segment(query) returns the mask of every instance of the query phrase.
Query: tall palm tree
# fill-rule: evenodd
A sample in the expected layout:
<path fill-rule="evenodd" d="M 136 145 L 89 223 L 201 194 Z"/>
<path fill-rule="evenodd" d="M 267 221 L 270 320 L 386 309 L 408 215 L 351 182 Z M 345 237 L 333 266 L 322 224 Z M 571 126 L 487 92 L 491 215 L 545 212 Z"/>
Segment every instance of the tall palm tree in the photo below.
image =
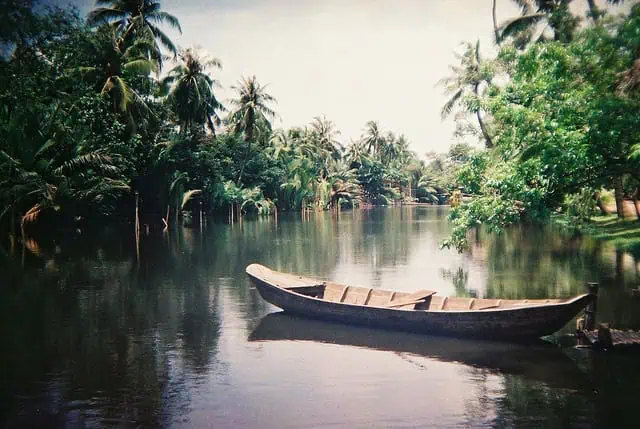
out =
<path fill-rule="evenodd" d="M 92 49 L 91 56 L 94 60 L 93 65 L 80 67 L 76 69 L 86 77 L 95 82 L 97 89 L 101 95 L 109 98 L 113 112 L 124 115 L 133 125 L 134 117 L 134 112 L 148 112 L 148 107 L 143 99 L 128 82 L 128 78 L 139 76 L 148 76 L 152 71 L 157 70 L 157 63 L 147 58 L 144 54 L 149 47 L 149 42 L 144 40 L 138 40 L 129 46 L 125 46 L 121 38 L 117 36 L 113 30 L 104 29 L 99 31 L 92 40 Z"/>
<path fill-rule="evenodd" d="M 129 44 L 138 39 L 153 40 L 153 45 L 148 54 L 158 60 L 161 66 L 160 44 L 175 56 L 178 52 L 177 48 L 168 36 L 159 28 L 159 24 L 166 24 L 182 33 L 179 21 L 176 17 L 162 10 L 159 1 L 149 0 L 96 0 L 95 4 L 97 8 L 88 13 L 87 21 L 90 26 L 107 25 L 115 29 L 118 35 Z"/>
<path fill-rule="evenodd" d="M 468 42 L 463 45 L 466 47 L 462 55 L 455 54 L 460 61 L 460 66 L 449 66 L 454 74 L 441 80 L 439 84 L 444 85 L 446 94 L 450 95 L 449 99 L 442 108 L 441 115 L 443 119 L 449 116 L 455 107 L 461 107 L 465 110 L 476 115 L 487 148 L 493 147 L 493 143 L 481 114 L 480 102 L 467 103 L 469 98 L 477 101 L 480 96 L 481 86 L 491 84 L 492 74 L 492 70 L 489 64 L 485 64 L 481 58 L 480 51 L 479 40 L 475 45 Z"/>
<path fill-rule="evenodd" d="M 277 115 L 269 105 L 276 102 L 275 98 L 266 92 L 266 86 L 261 85 L 254 75 L 248 78 L 242 77 L 239 83 L 231 88 L 238 93 L 238 98 L 231 100 L 231 104 L 235 107 L 228 119 L 234 132 L 243 134 L 247 145 L 244 161 L 239 173 L 237 183 L 240 183 L 249 153 L 255 136 L 259 130 L 259 126 L 271 129 L 270 119 L 274 119 Z"/>
<path fill-rule="evenodd" d="M 266 92 L 266 86 L 261 85 L 254 75 L 248 78 L 244 77 L 235 85 L 231 87 L 239 96 L 235 99 L 231 100 L 231 104 L 235 107 L 229 116 L 229 120 L 235 132 L 244 134 L 245 140 L 249 142 L 253 141 L 256 131 L 258 122 L 262 122 L 270 127 L 270 120 L 277 116 L 275 112 L 268 104 L 276 103 L 275 98 Z"/>
<path fill-rule="evenodd" d="M 181 131 L 186 131 L 193 125 L 204 126 L 205 123 L 215 135 L 215 124 L 220 124 L 220 119 L 216 111 L 225 109 L 215 96 L 213 89 L 218 83 L 209 75 L 209 70 L 216 68 L 221 69 L 221 63 L 218 59 L 201 56 L 192 49 L 181 50 L 178 56 L 178 64 L 167 75 L 162 81 L 162 85 L 169 89 L 168 98 L 178 118 Z"/>
<path fill-rule="evenodd" d="M 386 141 L 380 129 L 377 121 L 368 121 L 365 126 L 364 133 L 362 137 L 362 140 L 368 152 L 374 155 L 380 156 L 386 144 Z"/>

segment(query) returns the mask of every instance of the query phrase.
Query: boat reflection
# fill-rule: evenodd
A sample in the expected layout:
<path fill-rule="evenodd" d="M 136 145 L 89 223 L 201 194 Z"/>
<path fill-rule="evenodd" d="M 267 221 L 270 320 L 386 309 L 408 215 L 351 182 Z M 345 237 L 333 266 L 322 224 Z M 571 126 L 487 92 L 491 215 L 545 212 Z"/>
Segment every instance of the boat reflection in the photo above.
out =
<path fill-rule="evenodd" d="M 555 387 L 576 390 L 583 390 L 591 388 L 587 374 L 580 370 L 574 361 L 557 346 L 551 343 L 541 340 L 523 344 L 419 335 L 410 333 L 372 329 L 365 327 L 337 324 L 318 320 L 301 318 L 282 312 L 265 315 L 249 337 L 249 341 L 308 341 L 394 352 L 400 355 L 407 354 L 445 362 L 454 362 L 499 374 L 506 374 L 519 376 Z"/>

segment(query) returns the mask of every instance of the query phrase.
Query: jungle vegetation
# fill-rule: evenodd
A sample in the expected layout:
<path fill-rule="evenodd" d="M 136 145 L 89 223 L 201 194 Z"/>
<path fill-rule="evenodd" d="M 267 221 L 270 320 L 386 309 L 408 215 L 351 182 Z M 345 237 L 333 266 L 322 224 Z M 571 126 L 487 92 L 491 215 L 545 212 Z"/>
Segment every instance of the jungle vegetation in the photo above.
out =
<path fill-rule="evenodd" d="M 179 222 L 183 212 L 202 209 L 207 214 L 219 212 L 236 219 L 249 211 L 267 215 L 277 210 L 323 210 L 363 204 L 390 204 L 402 198 L 435 203 L 443 203 L 454 186 L 452 172 L 472 150 L 464 145 L 452 150 L 455 160 L 445 154 L 433 155 L 431 161 L 422 160 L 410 148 L 406 137 L 381 128 L 376 120 L 364 124 L 361 138 L 346 144 L 332 121 L 320 115 L 310 123 L 287 129 L 276 129 L 277 103 L 267 85 L 254 76 L 239 76 L 237 82 L 223 82 L 235 91 L 235 98 L 228 102 L 219 100 L 216 74 L 224 62 L 193 48 L 180 49 L 165 32 L 167 28 L 182 31 L 178 18 L 166 12 L 158 0 L 99 0 L 85 19 L 75 9 L 48 7 L 35 1 L 9 0 L 10 13 L 0 36 L 0 226 L 14 236 L 50 225 L 78 228 L 101 218 L 131 223 L 137 202 L 142 223 L 161 229 Z"/>

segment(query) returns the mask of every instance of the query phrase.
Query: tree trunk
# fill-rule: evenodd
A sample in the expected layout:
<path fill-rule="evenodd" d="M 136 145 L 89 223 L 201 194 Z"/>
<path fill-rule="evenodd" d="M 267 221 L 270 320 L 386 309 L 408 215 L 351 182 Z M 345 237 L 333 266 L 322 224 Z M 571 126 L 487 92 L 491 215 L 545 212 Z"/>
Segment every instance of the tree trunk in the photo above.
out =
<path fill-rule="evenodd" d="M 253 140 L 253 134 L 255 122 L 255 112 L 251 109 L 247 114 L 247 119 L 245 125 L 245 140 L 247 143 L 247 148 L 244 157 L 242 166 L 238 176 L 237 185 L 239 186 L 241 182 L 242 177 L 247 161 L 249 155 L 251 151 L 251 147 Z"/>
<path fill-rule="evenodd" d="M 640 211 L 638 205 L 638 200 L 640 196 L 640 187 L 638 187 L 635 192 L 634 195 L 633 201 L 636 214 L 637 220 L 640 220 Z"/>
<path fill-rule="evenodd" d="M 489 149 L 493 148 L 493 144 L 492 140 L 487 131 L 484 123 L 481 116 L 480 110 L 479 108 L 476 112 L 477 119 L 483 136 L 485 140 L 485 146 Z M 473 91 L 476 97 L 479 97 L 479 85 L 478 83 L 474 85 Z"/>
<path fill-rule="evenodd" d="M 594 195 L 595 201 L 596 199 L 596 204 L 601 212 L 601 214 L 605 215 L 608 214 L 608 213 L 601 198 L 600 192 L 596 192 Z"/>
<path fill-rule="evenodd" d="M 493 144 L 492 140 L 487 131 L 484 123 L 481 117 L 481 116 L 479 109 L 476 113 L 477 118 L 484 138 L 485 140 L 485 144 L 486 148 L 490 149 L 493 148 Z"/>
<path fill-rule="evenodd" d="M 140 233 L 139 210 L 139 196 L 138 192 L 135 192 L 135 231 L 136 247 L 136 251 L 137 261 L 139 264 L 140 258 Z"/>
<path fill-rule="evenodd" d="M 496 4 L 497 0 L 493 0 L 492 5 L 492 14 L 494 30 L 495 38 L 495 43 L 499 45 L 499 34 L 497 21 L 496 10 Z"/>
<path fill-rule="evenodd" d="M 616 205 L 617 214 L 619 219 L 624 219 L 624 198 L 622 178 L 621 176 L 614 177 L 614 190 Z"/>
<path fill-rule="evenodd" d="M 595 0 L 587 0 L 589 10 L 590 14 L 595 23 L 599 20 L 601 13 L 596 4 Z"/>

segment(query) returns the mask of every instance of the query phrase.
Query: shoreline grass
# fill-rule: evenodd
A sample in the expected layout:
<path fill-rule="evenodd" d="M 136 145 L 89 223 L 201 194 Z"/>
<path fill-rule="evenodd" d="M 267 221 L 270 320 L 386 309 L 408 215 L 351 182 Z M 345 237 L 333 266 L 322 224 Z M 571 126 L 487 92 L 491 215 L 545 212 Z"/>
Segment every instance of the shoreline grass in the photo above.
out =
<path fill-rule="evenodd" d="M 596 239 L 606 241 L 611 243 L 618 249 L 628 252 L 635 257 L 640 257 L 640 221 L 636 220 L 619 220 L 615 214 L 611 215 L 598 216 L 591 218 L 593 228 L 589 228 L 587 232 Z"/>

